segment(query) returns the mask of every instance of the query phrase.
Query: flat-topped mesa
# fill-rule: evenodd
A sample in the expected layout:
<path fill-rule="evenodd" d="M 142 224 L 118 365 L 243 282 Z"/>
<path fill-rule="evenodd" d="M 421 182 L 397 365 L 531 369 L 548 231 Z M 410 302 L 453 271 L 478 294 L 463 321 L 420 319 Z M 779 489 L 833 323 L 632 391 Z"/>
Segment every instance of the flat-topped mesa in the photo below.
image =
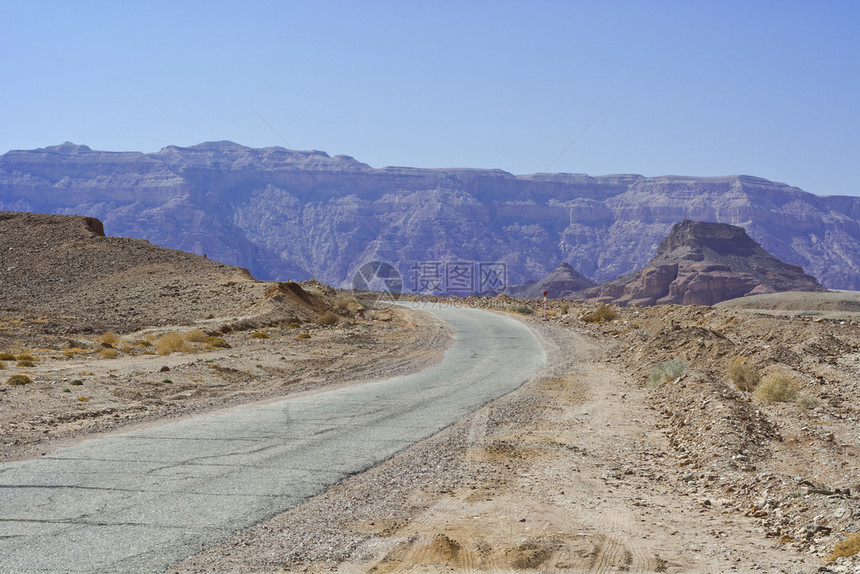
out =
<path fill-rule="evenodd" d="M 786 291 L 826 291 L 815 278 L 804 273 L 801 267 L 783 262 L 771 255 L 747 235 L 743 228 L 726 224 L 689 221 L 685 220 L 676 224 L 658 247 L 657 254 L 646 267 L 634 273 L 575 294 L 580 299 L 609 302 L 625 305 L 684 304 L 712 305 L 718 302 L 748 295 Z"/>
<path fill-rule="evenodd" d="M 743 257 L 752 256 L 758 250 L 767 254 L 756 242 L 749 237 L 743 228 L 726 224 L 703 222 L 684 220 L 675 225 L 658 247 L 653 263 L 663 257 L 671 259 L 704 260 L 711 260 L 718 259 L 723 256 L 734 255 Z"/>

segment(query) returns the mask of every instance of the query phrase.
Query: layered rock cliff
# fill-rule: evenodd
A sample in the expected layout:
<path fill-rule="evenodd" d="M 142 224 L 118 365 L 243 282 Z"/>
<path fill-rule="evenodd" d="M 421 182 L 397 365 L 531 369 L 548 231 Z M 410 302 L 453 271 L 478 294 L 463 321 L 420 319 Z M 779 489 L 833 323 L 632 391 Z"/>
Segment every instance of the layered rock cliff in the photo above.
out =
<path fill-rule="evenodd" d="M 657 254 L 644 268 L 634 273 L 572 295 L 578 299 L 608 302 L 624 305 L 684 304 L 709 305 L 743 296 L 786 291 L 826 291 L 815 278 L 804 273 L 802 268 L 781 261 L 768 253 L 747 235 L 743 228 L 726 224 L 685 221 L 677 223 L 658 247 Z"/>
<path fill-rule="evenodd" d="M 504 263 L 508 286 L 537 280 L 565 261 L 594 281 L 611 280 L 646 265 L 673 224 L 685 218 L 744 226 L 751 237 L 780 259 L 801 266 L 832 288 L 860 289 L 860 199 L 845 197 L 819 197 L 790 186 L 748 176 L 701 178 L 671 176 L 650 178 L 634 175 L 590 176 L 578 174 L 542 174 L 517 176 L 498 170 L 386 168 L 374 169 L 350 157 L 272 148 L 252 149 L 230 142 L 210 142 L 186 148 L 169 146 L 156 153 L 104 152 L 69 143 L 36 150 L 9 152 L 0 157 L 0 209 L 86 215 L 101 218 L 109 234 L 144 238 L 156 244 L 205 255 L 218 261 L 247 268 L 257 277 L 267 279 L 303 279 L 312 275 L 333 285 L 348 286 L 360 265 L 374 258 L 387 261 L 399 268 L 406 289 L 418 286 L 420 270 L 435 262 Z"/>

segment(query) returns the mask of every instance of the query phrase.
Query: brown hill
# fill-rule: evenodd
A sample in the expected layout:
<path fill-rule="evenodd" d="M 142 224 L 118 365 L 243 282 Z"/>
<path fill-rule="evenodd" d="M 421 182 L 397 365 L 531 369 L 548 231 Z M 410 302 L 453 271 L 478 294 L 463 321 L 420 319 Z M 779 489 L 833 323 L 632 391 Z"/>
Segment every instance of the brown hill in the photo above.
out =
<path fill-rule="evenodd" d="M 686 220 L 676 224 L 658 247 L 657 254 L 646 267 L 637 272 L 576 294 L 579 299 L 609 302 L 626 305 L 681 304 L 712 305 L 718 302 L 748 295 L 788 291 L 826 291 L 815 278 L 804 273 L 802 268 L 776 259 L 748 236 L 743 228 L 726 224 L 699 222 Z"/>
<path fill-rule="evenodd" d="M 146 240 L 105 236 L 102 223 L 96 218 L 0 211 L 0 314 L 7 318 L 43 319 L 46 331 L 74 333 L 109 328 L 125 332 L 146 326 L 189 324 L 206 319 L 219 320 L 225 325 L 254 318 L 259 321 L 293 318 L 312 321 L 326 306 L 294 283 L 266 283 L 255 280 L 247 270 L 218 263 L 196 255 L 152 245 Z"/>
<path fill-rule="evenodd" d="M 576 292 L 596 286 L 594 282 L 582 275 L 566 262 L 562 262 L 556 269 L 538 281 L 511 289 L 511 295 L 524 298 L 541 298 L 546 291 L 550 298 L 562 298 L 567 297 Z"/>

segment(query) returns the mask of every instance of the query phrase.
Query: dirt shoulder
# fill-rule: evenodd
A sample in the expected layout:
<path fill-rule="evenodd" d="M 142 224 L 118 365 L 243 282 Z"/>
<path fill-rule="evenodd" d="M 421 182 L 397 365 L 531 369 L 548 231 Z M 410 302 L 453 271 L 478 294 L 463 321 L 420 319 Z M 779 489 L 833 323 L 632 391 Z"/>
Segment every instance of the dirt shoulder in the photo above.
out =
<path fill-rule="evenodd" d="M 355 317 L 330 326 L 307 322 L 221 332 L 214 340 L 195 325 L 153 328 L 110 336 L 107 344 L 104 335 L 55 339 L 55 348 L 35 348 L 17 345 L 4 350 L 16 358 L 0 362 L 0 460 L 8 461 L 41 455 L 59 446 L 100 433 L 116 431 L 248 403 L 351 384 L 417 371 L 439 360 L 450 342 L 451 329 L 428 314 L 394 310 L 367 310 Z M 36 331 L 36 341 L 45 341 L 38 322 L 7 319 L 0 327 L 12 332 L 16 341 L 28 341 L 28 333 Z M 166 354 L 158 342 L 165 334 L 174 333 L 180 347 Z M 22 374 L 32 382 L 12 386 L 5 382 Z"/>
<path fill-rule="evenodd" d="M 650 386 L 647 374 L 665 358 L 682 354 L 682 345 L 703 343 L 687 333 L 669 342 L 661 329 L 690 328 L 704 318 L 724 320 L 742 315 L 700 308 L 624 309 L 615 320 L 594 324 L 583 323 L 579 316 L 590 308 L 568 308 L 565 314 L 558 303 L 546 322 L 523 316 L 545 343 L 551 365 L 523 387 L 388 462 L 340 484 L 291 511 L 236 534 L 228 540 L 175 567 L 171 572 L 376 572 L 505 571 L 576 572 L 814 572 L 824 565 L 834 545 L 846 534 L 857 531 L 860 508 L 856 494 L 841 489 L 857 475 L 852 469 L 857 425 L 849 422 L 850 415 L 824 403 L 802 416 L 793 405 L 757 405 L 749 396 L 737 395 L 708 371 L 692 368 L 675 379 Z M 743 331 L 749 339 L 762 335 L 754 329 L 779 327 L 787 338 L 793 337 L 785 323 L 763 323 Z M 833 572 L 853 572 L 858 562 L 845 558 L 829 562 Z M 841 433 L 835 448 L 817 429 Z M 793 334 L 814 335 L 806 323 Z M 826 419 L 831 425 L 811 424 Z"/>

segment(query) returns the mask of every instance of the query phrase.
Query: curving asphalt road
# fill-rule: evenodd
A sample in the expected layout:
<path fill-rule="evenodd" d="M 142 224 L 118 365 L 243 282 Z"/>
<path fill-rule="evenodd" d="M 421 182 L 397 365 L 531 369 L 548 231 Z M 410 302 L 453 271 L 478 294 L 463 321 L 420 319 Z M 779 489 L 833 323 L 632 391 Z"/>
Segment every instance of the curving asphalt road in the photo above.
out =
<path fill-rule="evenodd" d="M 0 464 L 0 572 L 28 573 L 61 572 L 159 572 L 225 538 L 234 530 L 244 528 L 296 506 L 346 477 L 374 466 L 523 384 L 546 360 L 538 339 L 522 323 L 497 314 L 469 309 L 436 306 L 427 310 L 456 328 L 455 341 L 441 362 L 416 374 L 329 391 L 255 407 L 238 408 L 139 431 L 93 439 L 37 459 Z"/>

